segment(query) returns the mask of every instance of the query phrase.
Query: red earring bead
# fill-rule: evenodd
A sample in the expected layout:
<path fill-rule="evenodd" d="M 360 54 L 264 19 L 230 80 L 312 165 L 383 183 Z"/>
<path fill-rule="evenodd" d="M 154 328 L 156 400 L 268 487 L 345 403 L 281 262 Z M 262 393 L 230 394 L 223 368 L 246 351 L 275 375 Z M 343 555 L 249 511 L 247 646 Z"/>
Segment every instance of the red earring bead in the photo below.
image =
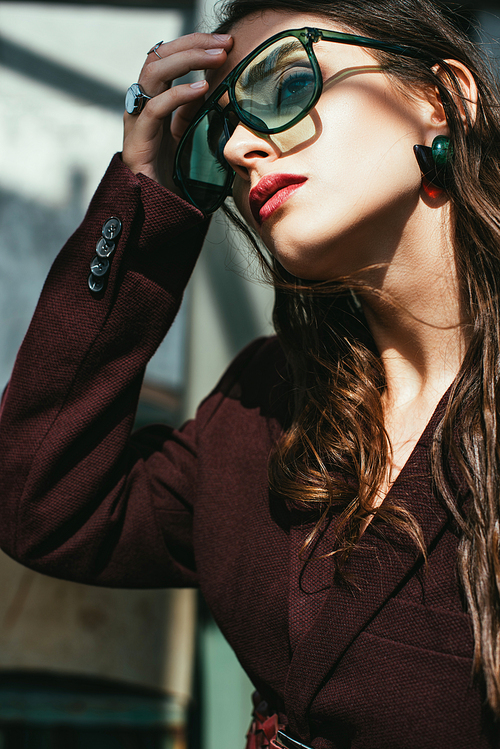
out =
<path fill-rule="evenodd" d="M 443 188 L 438 187 L 432 183 L 424 176 L 422 179 L 422 188 L 427 195 L 432 199 L 436 199 L 442 195 L 444 191 Z"/>

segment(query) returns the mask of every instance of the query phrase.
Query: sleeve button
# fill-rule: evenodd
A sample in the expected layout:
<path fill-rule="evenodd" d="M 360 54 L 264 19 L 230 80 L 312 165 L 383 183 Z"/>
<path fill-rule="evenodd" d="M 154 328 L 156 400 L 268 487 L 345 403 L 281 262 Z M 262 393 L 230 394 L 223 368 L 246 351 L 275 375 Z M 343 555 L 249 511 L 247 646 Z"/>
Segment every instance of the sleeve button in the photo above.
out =
<path fill-rule="evenodd" d="M 103 276 L 108 272 L 110 264 L 109 260 L 106 258 L 100 258 L 96 256 L 93 259 L 90 265 L 90 268 L 93 275 L 99 278 Z"/>
<path fill-rule="evenodd" d="M 108 240 L 112 240 L 116 238 L 120 233 L 122 228 L 122 222 L 117 217 L 111 217 L 103 226 L 102 231 L 102 235 L 104 239 Z"/>
<path fill-rule="evenodd" d="M 96 253 L 99 258 L 107 258 L 114 252 L 115 248 L 115 243 L 106 239 L 103 236 L 98 242 L 96 246 Z"/>
<path fill-rule="evenodd" d="M 91 273 L 88 278 L 88 284 L 89 288 L 92 292 L 97 293 L 101 291 L 104 287 L 104 279 L 98 278 Z"/>

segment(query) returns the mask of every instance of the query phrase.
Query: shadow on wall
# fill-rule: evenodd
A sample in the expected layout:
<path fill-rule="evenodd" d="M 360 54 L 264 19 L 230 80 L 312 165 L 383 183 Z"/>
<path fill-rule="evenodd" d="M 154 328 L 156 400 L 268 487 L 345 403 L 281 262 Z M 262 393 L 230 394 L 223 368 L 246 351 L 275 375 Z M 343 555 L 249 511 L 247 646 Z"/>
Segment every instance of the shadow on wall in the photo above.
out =
<path fill-rule="evenodd" d="M 2 244 L 0 248 L 0 318 L 3 324 L 0 339 L 0 385 L 2 389 L 8 380 L 17 351 L 30 321 L 43 283 L 53 261 L 62 246 L 83 218 L 84 212 L 82 196 L 84 192 L 84 176 L 79 170 L 72 170 L 70 181 L 70 190 L 65 208 L 47 206 L 11 191 L 0 189 L 0 224 L 2 228 Z"/>
<path fill-rule="evenodd" d="M 27 47 L 0 36 L 0 64 L 60 92 L 79 98 L 103 109 L 122 114 L 124 97 L 122 91 L 101 81 L 53 61 L 42 55 L 38 54 Z"/>

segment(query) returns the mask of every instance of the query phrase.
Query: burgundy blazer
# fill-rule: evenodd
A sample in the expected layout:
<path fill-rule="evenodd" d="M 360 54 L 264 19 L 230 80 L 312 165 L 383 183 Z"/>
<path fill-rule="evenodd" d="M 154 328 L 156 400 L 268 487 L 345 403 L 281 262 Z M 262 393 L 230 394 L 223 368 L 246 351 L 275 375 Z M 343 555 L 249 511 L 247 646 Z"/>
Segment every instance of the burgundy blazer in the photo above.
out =
<path fill-rule="evenodd" d="M 84 221 L 54 263 L 18 358 L 3 404 L 0 434 L 0 545 L 9 555 L 40 572 L 86 583 L 127 587 L 199 586 L 223 632 L 255 686 L 288 727 L 289 734 L 317 749 L 483 749 L 500 746 L 499 727 L 491 719 L 481 686 L 471 676 L 473 644 L 470 619 L 464 611 L 456 571 L 457 534 L 431 488 L 428 447 L 444 406 L 440 405 L 390 492 L 392 499 L 408 507 L 422 526 L 430 552 L 427 571 L 411 542 L 376 520 L 368 527 L 349 563 L 356 587 L 332 584 L 332 561 L 319 557 L 334 544 L 336 517 L 332 518 L 315 551 L 315 559 L 300 559 L 300 549 L 311 527 L 311 520 L 290 512 L 269 495 L 266 465 L 271 446 L 282 430 L 289 399 L 281 350 L 275 338 L 255 341 L 238 357 L 189 423 L 179 432 L 157 424 L 130 436 L 144 367 L 173 320 L 202 242 L 207 223 L 199 212 L 142 175 L 133 176 L 115 156 Z M 111 216 L 123 222 L 103 292 L 92 294 L 87 286 L 88 268 L 103 226 Z"/>

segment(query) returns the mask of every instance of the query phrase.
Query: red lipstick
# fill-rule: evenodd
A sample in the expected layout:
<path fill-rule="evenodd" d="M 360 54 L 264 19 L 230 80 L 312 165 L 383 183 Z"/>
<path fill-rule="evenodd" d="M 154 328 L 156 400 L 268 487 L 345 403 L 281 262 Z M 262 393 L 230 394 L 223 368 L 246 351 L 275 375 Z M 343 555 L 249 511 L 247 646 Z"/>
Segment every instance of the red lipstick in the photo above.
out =
<path fill-rule="evenodd" d="M 281 205 L 289 198 L 291 194 L 303 184 L 308 178 L 302 175 L 286 174 L 270 174 L 263 177 L 251 190 L 249 196 L 249 203 L 253 216 L 260 225 Z"/>

